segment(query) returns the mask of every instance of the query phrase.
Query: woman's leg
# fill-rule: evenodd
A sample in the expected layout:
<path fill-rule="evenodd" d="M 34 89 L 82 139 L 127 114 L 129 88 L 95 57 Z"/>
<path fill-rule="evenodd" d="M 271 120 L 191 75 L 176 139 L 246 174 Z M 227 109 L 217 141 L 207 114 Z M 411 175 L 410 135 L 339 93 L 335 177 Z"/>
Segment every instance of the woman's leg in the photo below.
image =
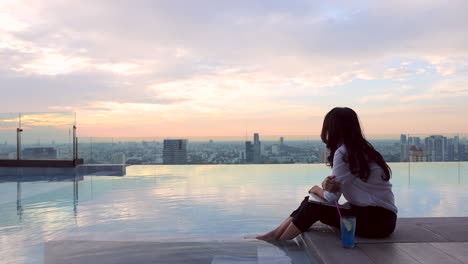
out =
<path fill-rule="evenodd" d="M 336 207 L 310 202 L 309 202 L 304 206 L 302 206 L 298 212 L 293 216 L 293 220 L 290 224 L 280 236 L 278 240 L 289 240 L 294 238 L 303 232 L 306 232 L 315 222 L 320 221 L 325 224 L 333 226 L 339 228 L 340 224 L 339 216 L 336 210 Z M 343 215 L 349 215 L 351 212 L 351 210 L 343 209 L 339 209 Z"/>
<path fill-rule="evenodd" d="M 289 217 L 283 221 L 278 227 L 271 231 L 262 235 L 256 237 L 256 239 L 263 240 L 278 240 L 281 235 L 286 229 L 292 221 L 294 219 L 291 217 Z"/>
<path fill-rule="evenodd" d="M 303 232 L 299 229 L 299 228 L 295 226 L 295 224 L 291 222 L 287 228 L 285 230 L 280 236 L 277 240 L 281 240 L 281 241 L 285 240 L 289 240 L 293 239 L 297 236 Z"/>
<path fill-rule="evenodd" d="M 321 209 L 321 213 L 319 219 L 320 222 L 329 226 L 331 226 L 339 229 L 340 227 L 340 218 L 336 207 L 331 205 L 330 206 L 326 205 L 322 205 Z M 354 215 L 354 214 L 351 209 L 348 209 L 340 208 L 340 211 L 343 216 L 347 216 Z"/>
<path fill-rule="evenodd" d="M 278 227 L 271 231 L 262 235 L 256 237 L 257 239 L 264 240 L 279 240 L 279 239 L 292 222 L 294 218 L 302 209 L 302 208 L 308 204 L 308 196 L 304 198 L 304 199 L 296 210 L 292 212 L 290 216 L 283 221 Z"/>

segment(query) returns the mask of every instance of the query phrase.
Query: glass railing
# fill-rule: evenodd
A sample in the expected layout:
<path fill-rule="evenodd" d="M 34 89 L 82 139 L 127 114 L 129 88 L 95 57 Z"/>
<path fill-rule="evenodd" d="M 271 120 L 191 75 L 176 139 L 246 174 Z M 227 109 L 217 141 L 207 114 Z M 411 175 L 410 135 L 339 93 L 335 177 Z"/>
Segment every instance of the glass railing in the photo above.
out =
<path fill-rule="evenodd" d="M 20 113 L 0 114 L 0 159 L 43 160 L 72 160 L 74 157 L 74 150 L 73 145 L 75 133 L 75 113 L 69 112 L 50 112 L 46 113 Z"/>
<path fill-rule="evenodd" d="M 108 163 L 119 164 L 124 163 L 129 165 L 150 164 L 247 164 L 314 163 L 325 163 L 327 153 L 324 144 L 318 139 L 294 137 L 288 138 L 271 136 L 262 138 L 259 144 L 253 139 L 242 137 L 184 137 L 180 138 L 168 137 L 150 138 L 146 137 L 138 138 L 113 138 L 91 137 L 80 137 L 78 141 L 78 157 L 83 159 L 85 164 L 99 164 Z M 181 161 L 172 163 L 170 159 L 181 159 Z"/>
<path fill-rule="evenodd" d="M 259 137 L 258 144 L 253 137 L 210 137 L 183 137 L 179 138 L 163 137 L 154 138 L 142 137 L 121 138 L 85 137 L 79 138 L 79 157 L 90 163 L 105 163 L 114 160 L 124 160 L 129 164 L 164 164 L 165 148 L 165 140 L 167 144 L 166 148 L 166 155 L 175 154 L 186 156 L 186 164 L 237 164 L 254 163 L 265 164 L 288 163 L 325 163 L 328 155 L 325 145 L 318 137 L 289 137 L 269 136 Z M 450 162 L 467 161 L 465 145 L 467 141 L 463 135 L 434 135 L 405 135 L 404 144 L 400 135 L 370 136 L 369 140 L 372 144 L 383 156 L 388 163 L 400 162 L 406 163 L 429 162 Z"/>
<path fill-rule="evenodd" d="M 83 159 L 85 164 L 126 164 L 130 165 L 149 164 L 162 164 L 162 154 L 161 139 L 141 137 L 129 138 L 96 137 L 80 137 L 78 140 L 78 157 Z"/>
<path fill-rule="evenodd" d="M 71 160 L 73 157 L 73 127 L 75 119 L 74 113 L 64 112 L 66 113 L 21 113 L 21 130 L 22 128 L 21 143 L 22 149 L 21 158 L 26 160 L 31 159 L 38 160 L 42 159 L 55 160 Z"/>
<path fill-rule="evenodd" d="M 0 159 L 17 159 L 17 129 L 19 125 L 19 113 L 0 113 Z"/>
<path fill-rule="evenodd" d="M 164 137 L 78 137 L 77 155 L 87 164 L 115 164 L 138 165 L 167 164 L 295 164 L 326 163 L 328 152 L 318 135 L 312 136 L 269 135 L 259 134 L 257 139 L 253 132 L 244 136 Z M 420 167 L 429 168 L 439 174 L 443 172 L 450 178 L 468 172 L 468 165 L 464 162 L 468 160 L 468 134 L 396 134 L 390 135 L 368 136 L 368 139 L 383 156 L 388 163 L 395 163 L 392 168 L 408 175 L 421 173 Z M 73 127 L 75 123 L 75 113 L 24 113 L 20 114 L 0 114 L 0 159 L 16 159 L 17 128 L 21 128 L 21 159 L 73 159 Z M 441 163 L 433 166 L 429 163 Z"/>
<path fill-rule="evenodd" d="M 400 161 L 408 163 L 410 179 L 417 179 L 434 182 L 443 176 L 443 183 L 450 184 L 459 183 L 461 173 L 460 169 L 465 158 L 465 152 L 464 148 L 465 140 L 458 134 L 408 134 L 405 141 L 404 135 L 400 139 Z"/>
<path fill-rule="evenodd" d="M 82 159 L 85 164 L 125 164 L 125 155 L 119 152 L 118 147 L 119 143 L 114 141 L 114 139 L 110 137 L 109 138 L 103 137 L 80 137 L 78 140 L 78 157 Z"/>
<path fill-rule="evenodd" d="M 461 160 L 464 161 L 459 163 L 458 171 L 459 171 L 460 178 L 459 182 L 464 184 L 468 184 L 468 134 L 460 134 L 460 138 L 461 138 L 464 145 L 460 148 L 459 149 L 460 153 L 464 152 L 464 156 L 462 156 Z M 465 179 L 465 183 L 464 181 L 463 179 Z"/>
<path fill-rule="evenodd" d="M 85 164 L 115 164 L 138 165 L 187 164 L 325 164 L 328 154 L 325 146 L 318 137 L 264 136 L 259 137 L 260 147 L 256 146 L 254 135 L 246 137 L 186 137 L 178 138 L 164 137 L 101 138 L 97 137 L 87 138 L 79 138 L 79 157 L 83 159 Z M 451 135 L 405 135 L 402 139 L 401 135 L 369 136 L 369 140 L 391 166 L 395 175 L 405 175 L 409 184 L 412 178 L 431 180 L 435 177 L 439 179 L 442 174 L 447 181 L 453 183 L 463 181 L 461 175 L 468 173 L 468 167 L 466 147 L 468 136 L 463 134 Z M 182 162 L 171 163 L 166 161 L 167 155 L 172 157 L 183 156 Z M 186 140 L 185 143 L 178 142 L 169 144 L 165 147 L 165 139 L 176 141 L 180 139 Z M 428 148 L 431 140 L 436 142 L 430 154 Z M 456 149 L 454 143 L 458 144 Z"/>
<path fill-rule="evenodd" d="M 413 135 L 409 134 L 407 137 L 406 144 L 401 144 L 401 160 L 411 162 L 420 162 L 424 161 L 429 162 L 444 162 L 465 161 L 465 145 L 466 143 L 463 137 L 459 134 L 428 134 L 424 135 L 418 134 Z"/>

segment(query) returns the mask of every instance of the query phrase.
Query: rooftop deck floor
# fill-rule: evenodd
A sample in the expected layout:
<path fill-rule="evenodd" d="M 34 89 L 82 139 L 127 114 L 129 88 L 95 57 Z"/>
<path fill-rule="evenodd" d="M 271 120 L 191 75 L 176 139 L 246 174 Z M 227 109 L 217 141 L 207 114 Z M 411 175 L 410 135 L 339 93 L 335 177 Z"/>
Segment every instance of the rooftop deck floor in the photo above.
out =
<path fill-rule="evenodd" d="M 304 233 L 302 237 L 306 245 L 319 263 L 344 263 L 348 264 L 357 263 L 365 264 L 370 263 L 386 264 L 389 263 L 468 263 L 468 218 L 464 217 L 442 217 L 438 218 L 402 218 L 398 219 L 396 230 L 390 237 L 383 239 L 368 239 L 356 237 L 356 245 L 354 249 L 346 249 L 342 248 L 338 230 L 324 225 L 314 225 L 311 231 Z"/>

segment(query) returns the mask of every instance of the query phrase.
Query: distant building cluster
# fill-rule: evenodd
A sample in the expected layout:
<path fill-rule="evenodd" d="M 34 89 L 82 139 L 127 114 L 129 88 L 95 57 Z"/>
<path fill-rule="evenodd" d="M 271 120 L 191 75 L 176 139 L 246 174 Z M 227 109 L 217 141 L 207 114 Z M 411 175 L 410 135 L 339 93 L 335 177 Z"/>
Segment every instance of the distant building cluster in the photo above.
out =
<path fill-rule="evenodd" d="M 275 139 L 265 139 L 258 133 L 254 133 L 252 140 L 238 141 L 220 141 L 209 139 L 202 141 L 189 141 L 185 139 L 172 139 L 145 141 L 113 141 L 83 140 L 79 141 L 78 157 L 84 159 L 85 164 L 126 164 L 130 165 L 149 164 L 273 164 L 296 163 L 326 163 L 329 154 L 324 143 L 319 140 L 293 140 L 282 137 Z M 372 145 L 381 153 L 387 162 L 452 162 L 468 160 L 466 145 L 468 141 L 466 137 L 434 135 L 423 137 L 401 135 L 399 140 L 389 139 L 371 140 Z M 24 144 L 21 153 L 23 159 L 69 159 L 72 154 L 71 143 L 51 141 L 49 142 L 39 141 L 35 144 Z M 4 141 L 0 146 L 0 159 L 17 159 L 17 146 Z"/>
<path fill-rule="evenodd" d="M 35 147 L 33 148 L 24 148 L 22 151 L 22 158 L 24 159 L 45 160 L 56 160 L 57 158 L 57 151 L 55 148 L 49 147 Z"/>
<path fill-rule="evenodd" d="M 455 136 L 451 138 L 440 135 L 432 135 L 421 140 L 420 137 L 409 136 L 402 134 L 400 137 L 400 162 L 427 162 L 450 161 L 464 161 L 466 153 L 465 146 L 460 140 L 459 136 Z"/>

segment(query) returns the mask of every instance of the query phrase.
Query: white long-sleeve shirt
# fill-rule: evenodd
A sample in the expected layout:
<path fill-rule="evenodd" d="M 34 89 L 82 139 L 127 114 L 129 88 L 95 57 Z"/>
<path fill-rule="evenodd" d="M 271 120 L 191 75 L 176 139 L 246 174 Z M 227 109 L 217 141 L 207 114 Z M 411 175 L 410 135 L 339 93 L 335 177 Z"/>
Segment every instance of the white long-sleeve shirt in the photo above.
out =
<path fill-rule="evenodd" d="M 384 173 L 383 169 L 374 161 L 370 162 L 369 166 L 370 172 L 367 182 L 362 181 L 360 178 L 352 174 L 349 168 L 349 164 L 342 159 L 347 153 L 345 145 L 341 145 L 334 154 L 332 173 L 335 177 L 335 181 L 341 184 L 340 192 L 336 193 L 332 193 L 327 191 L 324 192 L 324 197 L 327 201 L 332 202 L 336 201 L 340 198 L 341 194 L 352 204 L 359 206 L 379 206 L 397 213 L 398 211 L 394 199 L 394 195 L 392 191 L 392 185 L 389 181 L 385 181 L 382 177 Z"/>

